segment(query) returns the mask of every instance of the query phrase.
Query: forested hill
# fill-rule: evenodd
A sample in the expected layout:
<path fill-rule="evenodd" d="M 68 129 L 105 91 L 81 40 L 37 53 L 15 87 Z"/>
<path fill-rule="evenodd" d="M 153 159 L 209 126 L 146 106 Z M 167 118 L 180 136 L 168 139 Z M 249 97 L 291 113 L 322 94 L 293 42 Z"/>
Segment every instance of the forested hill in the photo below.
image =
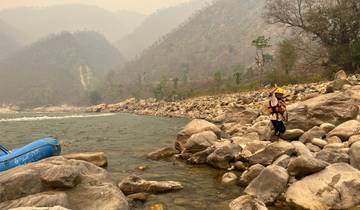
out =
<path fill-rule="evenodd" d="M 246 66 L 254 62 L 255 50 L 251 43 L 258 35 L 266 35 L 278 37 L 275 32 L 279 30 L 273 26 L 265 24 L 262 17 L 265 0 L 219 0 L 212 5 L 194 15 L 188 22 L 164 37 L 162 41 L 154 45 L 147 50 L 137 59 L 127 65 L 123 70 L 121 74 L 121 78 L 126 78 L 127 81 L 137 80 L 139 78 L 144 78 L 144 82 L 153 82 L 158 81 L 162 78 L 187 78 L 191 80 L 205 80 L 211 76 L 212 79 L 215 71 L 221 71 L 225 75 L 231 71 L 231 67 L 235 65 L 242 65 Z"/>
<path fill-rule="evenodd" d="M 73 33 L 63 32 L 63 33 L 52 35 L 37 42 L 27 47 L 23 50 L 0 62 L 0 103 L 9 103 L 24 104 L 32 106 L 55 104 L 79 104 L 88 102 L 88 94 L 92 89 L 98 78 L 101 78 L 107 71 L 119 66 L 123 63 L 122 55 L 115 47 L 111 46 L 103 36 L 95 32 L 83 32 Z"/>
<path fill-rule="evenodd" d="M 13 28 L 7 24 L 0 20 L 0 60 L 4 59 L 5 58 L 16 51 L 21 47 L 21 44 L 19 42 L 19 38 L 20 34 Z"/>
<path fill-rule="evenodd" d="M 104 9 L 95 6 L 71 4 L 69 5 L 59 5 L 41 8 L 33 8 L 29 7 L 9 9 L 0 11 L 0 19 L 22 31 L 24 34 L 23 42 L 27 44 L 34 42 L 41 38 L 50 34 L 65 31 L 75 32 L 85 30 L 93 30 L 103 34 L 111 41 L 119 40 L 120 38 L 133 31 L 146 17 L 145 15 L 133 12 L 124 11 L 110 12 Z"/>
<path fill-rule="evenodd" d="M 164 35 L 170 32 L 188 19 L 193 14 L 200 9 L 204 7 L 208 4 L 209 0 L 192 0 L 192 1 L 184 3 L 171 7 L 164 9 L 162 9 L 147 17 L 145 21 L 131 33 L 126 36 L 119 41 L 118 41 L 117 45 L 121 52 L 129 59 L 131 59 L 140 53 L 140 52 L 149 47 L 156 41 L 158 40 Z"/>

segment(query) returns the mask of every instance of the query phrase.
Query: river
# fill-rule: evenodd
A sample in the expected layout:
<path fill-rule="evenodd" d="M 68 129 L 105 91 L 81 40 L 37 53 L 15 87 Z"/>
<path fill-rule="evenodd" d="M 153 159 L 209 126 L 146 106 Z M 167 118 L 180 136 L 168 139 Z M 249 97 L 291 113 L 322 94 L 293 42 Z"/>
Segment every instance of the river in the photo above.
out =
<path fill-rule="evenodd" d="M 229 202 L 242 194 L 242 188 L 235 186 L 223 186 L 220 182 L 221 175 L 225 172 L 205 166 L 195 166 L 186 164 L 181 161 L 152 161 L 145 158 L 146 154 L 161 147 L 173 145 L 178 131 L 189 121 L 185 119 L 165 118 L 133 115 L 120 113 L 114 114 L 90 114 L 48 113 L 18 113 L 14 114 L 0 114 L 0 143 L 9 148 L 17 148 L 29 143 L 33 140 L 49 136 L 59 139 L 63 146 L 63 154 L 77 152 L 103 151 L 107 154 L 109 161 L 108 171 L 112 174 L 113 179 L 117 182 L 127 175 L 136 174 L 150 180 L 164 180 L 179 181 L 184 185 L 184 189 L 177 192 L 158 195 L 151 197 L 145 204 L 137 203 L 131 209 L 142 209 L 149 205 L 161 203 L 169 210 L 200 210 L 204 209 L 211 210 L 228 209 Z M 145 171 L 138 170 L 139 165 L 147 167 Z"/>

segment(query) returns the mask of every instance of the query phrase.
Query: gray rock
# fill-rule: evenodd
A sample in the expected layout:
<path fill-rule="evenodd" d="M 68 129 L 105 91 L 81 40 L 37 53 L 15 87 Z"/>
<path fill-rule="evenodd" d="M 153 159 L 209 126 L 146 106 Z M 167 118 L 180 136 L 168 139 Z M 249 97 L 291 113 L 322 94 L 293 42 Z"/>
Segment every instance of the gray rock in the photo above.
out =
<path fill-rule="evenodd" d="M 183 153 L 196 153 L 204 150 L 216 143 L 217 139 L 217 136 L 211 131 L 205 131 L 193 135 L 190 137 L 184 145 L 184 148 Z"/>
<path fill-rule="evenodd" d="M 225 173 L 222 177 L 222 181 L 221 179 L 222 184 L 228 185 L 236 183 L 237 179 L 238 178 L 236 174 L 232 172 L 227 172 L 229 173 Z"/>
<path fill-rule="evenodd" d="M 229 168 L 230 167 L 230 163 L 231 161 L 235 162 L 236 157 L 239 155 L 242 150 L 242 148 L 237 144 L 232 143 L 228 143 L 221 146 L 208 156 L 207 161 L 208 164 L 216 168 L 225 169 Z"/>
<path fill-rule="evenodd" d="M 281 166 L 282 167 L 286 169 L 287 169 L 289 163 L 291 158 L 289 155 L 284 154 L 284 155 L 281 156 L 273 162 L 273 165 Z"/>
<path fill-rule="evenodd" d="M 243 162 L 239 161 L 236 161 L 234 164 L 235 169 L 241 171 L 245 171 L 246 170 L 246 166 Z"/>
<path fill-rule="evenodd" d="M 301 155 L 301 156 L 291 159 L 288 168 L 289 175 L 294 176 L 297 178 L 301 178 L 307 175 L 321 171 L 329 165 L 327 162 L 319 160 L 311 156 L 305 155 Z"/>
<path fill-rule="evenodd" d="M 299 129 L 287 129 L 285 133 L 281 135 L 281 138 L 285 140 L 298 140 L 300 137 L 301 136 L 305 133 L 303 130 Z"/>
<path fill-rule="evenodd" d="M 284 154 L 288 154 L 289 155 L 294 154 L 295 150 L 294 146 L 290 143 L 285 141 L 279 141 L 268 145 L 267 147 L 255 153 L 247 159 L 249 160 L 251 164 L 255 164 L 270 165 L 275 159 Z"/>
<path fill-rule="evenodd" d="M 348 143 L 350 147 L 353 143 L 360 141 L 360 135 L 355 135 L 350 137 Z"/>
<path fill-rule="evenodd" d="M 306 143 L 306 147 L 312 152 L 317 152 L 321 151 L 321 148 L 311 143 Z"/>
<path fill-rule="evenodd" d="M 291 208 L 292 209 L 307 209 L 311 210 L 330 209 L 349 209 L 360 204 L 360 197 L 358 196 L 360 192 L 360 171 L 345 163 L 338 163 L 329 166 L 320 172 L 310 175 L 291 185 L 286 192 L 286 201 Z"/>
<path fill-rule="evenodd" d="M 347 121 L 338 126 L 328 134 L 328 137 L 335 136 L 336 136 L 340 137 L 343 141 L 347 141 L 351 136 L 355 135 L 360 134 L 360 122 L 356 120 L 350 120 L 348 121 Z"/>
<path fill-rule="evenodd" d="M 342 143 L 342 141 L 339 137 L 335 136 L 330 136 L 332 137 L 327 137 L 326 140 L 328 144 L 338 143 Z"/>
<path fill-rule="evenodd" d="M 313 155 L 309 149 L 309 148 L 306 147 L 302 142 L 298 141 L 294 141 L 292 142 L 291 142 L 295 149 L 296 153 L 298 156 L 302 155 L 313 156 Z"/>
<path fill-rule="evenodd" d="M 350 163 L 353 167 L 359 169 L 360 171 L 360 141 L 353 143 L 350 149 Z"/>
<path fill-rule="evenodd" d="M 328 133 L 333 130 L 336 126 L 330 123 L 324 123 L 320 125 L 320 128 L 326 132 L 327 133 Z"/>
<path fill-rule="evenodd" d="M 260 140 L 267 140 L 271 139 L 271 137 L 273 133 L 273 128 L 272 124 L 270 120 L 263 120 L 265 121 L 256 122 L 252 127 L 247 130 L 250 132 L 257 132 L 259 134 Z"/>
<path fill-rule="evenodd" d="M 343 162 L 345 163 L 349 163 L 350 159 L 349 154 L 340 150 L 336 149 L 324 149 L 317 153 L 315 157 L 320 160 L 322 160 L 331 164 L 335 163 L 339 163 Z"/>
<path fill-rule="evenodd" d="M 180 182 L 168 181 L 148 181 L 134 175 L 131 175 L 122 180 L 118 185 L 122 192 L 126 195 L 143 192 L 152 193 L 161 193 L 180 190 L 184 188 L 183 187 Z"/>
<path fill-rule="evenodd" d="M 188 124 L 178 133 L 177 138 L 175 143 L 175 147 L 178 151 L 182 152 L 184 148 L 183 146 L 192 135 L 198 133 L 205 131 L 210 131 L 214 132 L 217 136 L 219 138 L 220 138 L 221 132 L 220 127 L 219 129 L 216 125 L 209 122 L 205 120 L 195 119 Z"/>
<path fill-rule="evenodd" d="M 299 141 L 304 142 L 302 143 L 307 143 L 312 141 L 312 139 L 316 138 L 320 138 L 320 139 L 324 137 L 326 135 L 325 131 L 320 128 L 321 127 L 316 126 L 314 127 L 308 131 L 303 134 L 299 139 Z"/>
<path fill-rule="evenodd" d="M 246 188 L 244 192 L 250 195 L 254 196 L 266 204 L 273 203 L 279 195 L 285 191 L 289 178 L 287 171 L 283 168 L 279 166 L 272 165 L 265 168 Z"/>
<path fill-rule="evenodd" d="M 150 160 L 155 160 L 166 159 L 171 157 L 179 152 L 172 147 L 164 147 L 152 152 L 147 154 L 147 158 L 152 159 Z"/>
<path fill-rule="evenodd" d="M 346 80 L 347 79 L 347 75 L 345 71 L 343 70 L 341 70 L 335 73 L 335 77 L 334 80 Z"/>
<path fill-rule="evenodd" d="M 242 173 L 238 182 L 239 185 L 243 187 L 245 187 L 254 179 L 258 176 L 265 167 L 264 166 L 260 164 L 257 164 L 250 167 L 246 171 Z"/>
<path fill-rule="evenodd" d="M 254 197 L 249 195 L 244 195 L 232 201 L 229 205 L 230 210 L 268 210 L 264 203 L 260 201 Z"/>
<path fill-rule="evenodd" d="M 289 106 L 288 105 L 289 115 L 289 120 L 287 124 L 288 129 L 295 129 L 309 130 L 315 126 L 319 126 L 324 123 L 329 123 L 337 125 L 352 119 L 356 119 L 359 112 L 359 107 L 355 104 L 355 100 L 351 97 L 350 93 L 337 92 L 339 93 L 333 93 L 322 95 L 316 97 L 302 102 L 298 102 Z"/>
<path fill-rule="evenodd" d="M 205 164 L 207 161 L 208 156 L 215 151 L 216 148 L 213 146 L 214 147 L 210 147 L 202 151 L 196 153 L 190 156 L 191 157 L 187 159 L 187 162 L 194 164 Z"/>
<path fill-rule="evenodd" d="M 339 149 L 346 148 L 347 145 L 343 143 L 331 143 L 333 144 L 328 144 L 323 148 L 326 149 Z"/>
<path fill-rule="evenodd" d="M 104 152 L 89 152 L 87 153 L 79 153 L 64 155 L 63 157 L 67 159 L 80 160 L 92 163 L 93 164 L 100 167 L 106 167 L 108 164 L 107 158 Z"/>
<path fill-rule="evenodd" d="M 313 138 L 311 141 L 311 143 L 321 148 L 324 148 L 328 143 L 328 142 L 322 139 L 318 138 Z"/>
<path fill-rule="evenodd" d="M 50 207 L 58 205 L 68 208 L 83 210 L 97 210 L 100 205 L 103 209 L 116 210 L 128 210 L 128 204 L 124 195 L 112 181 L 109 174 L 103 169 L 98 167 L 91 163 L 84 161 L 69 159 L 62 157 L 53 157 L 42 161 L 21 166 L 1 173 L 0 178 L 1 187 L 0 188 L 0 209 L 5 209 L 25 206 L 33 206 Z"/>

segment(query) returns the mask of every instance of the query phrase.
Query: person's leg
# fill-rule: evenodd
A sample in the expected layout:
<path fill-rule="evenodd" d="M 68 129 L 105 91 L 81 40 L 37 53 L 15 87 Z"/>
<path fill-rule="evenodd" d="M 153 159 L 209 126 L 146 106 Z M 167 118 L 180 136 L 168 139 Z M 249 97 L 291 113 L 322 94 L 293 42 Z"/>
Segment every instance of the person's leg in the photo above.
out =
<path fill-rule="evenodd" d="M 284 125 L 283 121 L 278 121 L 278 126 L 279 132 L 280 134 L 278 135 L 280 135 L 284 133 L 285 133 L 286 129 L 285 125 Z"/>

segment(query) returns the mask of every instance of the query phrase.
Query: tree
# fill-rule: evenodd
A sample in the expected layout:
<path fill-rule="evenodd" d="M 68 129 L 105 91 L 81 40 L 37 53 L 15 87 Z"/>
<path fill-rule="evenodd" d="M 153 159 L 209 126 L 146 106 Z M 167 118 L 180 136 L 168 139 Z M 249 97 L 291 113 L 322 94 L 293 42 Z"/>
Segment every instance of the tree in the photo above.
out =
<path fill-rule="evenodd" d="M 173 78 L 173 87 L 176 91 L 178 89 L 178 85 L 179 79 L 180 78 L 177 77 Z"/>
<path fill-rule="evenodd" d="M 328 51 L 330 62 L 342 67 L 349 72 L 353 72 L 360 67 L 360 0 L 268 0 L 267 2 L 265 15 L 270 23 L 280 23 L 299 31 L 300 32 L 309 34 L 312 36 L 324 45 Z"/>
<path fill-rule="evenodd" d="M 291 40 L 286 39 L 279 43 L 277 51 L 277 59 L 279 63 L 279 67 L 287 74 L 285 75 L 289 75 L 289 72 L 293 70 L 297 57 L 295 46 Z"/>
<path fill-rule="evenodd" d="M 222 80 L 222 72 L 223 71 L 219 70 L 215 72 L 214 75 L 214 80 L 219 84 Z"/>
<path fill-rule="evenodd" d="M 244 71 L 245 67 L 243 65 L 239 64 L 237 65 L 235 65 L 231 68 L 233 68 L 233 77 L 235 81 L 236 85 L 240 85 L 241 81 L 241 76 Z"/>
<path fill-rule="evenodd" d="M 259 83 L 261 87 L 263 80 L 262 79 L 265 67 L 265 65 L 270 59 L 270 57 L 272 61 L 272 56 L 269 56 L 271 55 L 265 53 L 265 49 L 271 47 L 270 42 L 270 38 L 266 38 L 265 36 L 259 36 L 258 38 L 252 41 L 252 45 L 256 48 L 256 54 L 255 59 L 257 68 L 259 75 Z"/>
<path fill-rule="evenodd" d="M 102 100 L 101 94 L 98 91 L 94 90 L 92 91 L 90 91 L 89 96 L 89 100 L 91 105 L 95 105 L 100 103 Z"/>

